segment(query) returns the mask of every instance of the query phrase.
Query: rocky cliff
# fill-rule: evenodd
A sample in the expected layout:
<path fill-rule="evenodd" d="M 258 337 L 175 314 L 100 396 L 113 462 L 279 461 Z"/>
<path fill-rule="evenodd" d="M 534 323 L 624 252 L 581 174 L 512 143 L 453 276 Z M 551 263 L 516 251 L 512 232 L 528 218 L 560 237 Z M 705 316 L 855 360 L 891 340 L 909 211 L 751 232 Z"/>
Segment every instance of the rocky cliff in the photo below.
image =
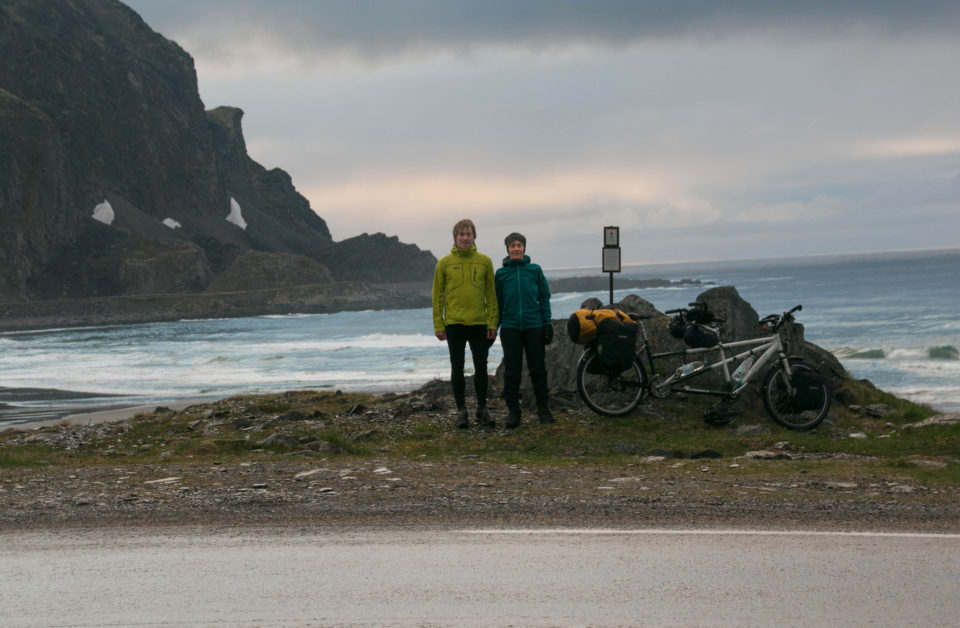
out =
<path fill-rule="evenodd" d="M 242 110 L 230 106 L 204 111 L 192 58 L 175 43 L 152 31 L 135 12 L 116 0 L 0 0 L 0 201 L 0 299 L 8 303 L 47 299 L 206 291 L 223 273 L 231 287 L 243 289 L 235 264 L 240 258 L 266 265 L 251 275 L 259 289 L 268 277 L 281 277 L 284 269 L 309 267 L 298 257 L 329 264 L 329 274 L 314 268 L 309 275 L 329 281 L 360 278 L 379 281 L 429 280 L 435 260 L 431 254 L 380 234 L 360 236 L 346 248 L 332 241 L 326 222 L 313 211 L 284 170 L 267 170 L 248 156 L 241 128 Z M 353 257 L 348 264 L 334 262 L 343 258 L 329 252 L 346 249 L 375 249 L 378 255 Z M 250 251 L 272 253 L 257 259 L 247 256 Z"/>

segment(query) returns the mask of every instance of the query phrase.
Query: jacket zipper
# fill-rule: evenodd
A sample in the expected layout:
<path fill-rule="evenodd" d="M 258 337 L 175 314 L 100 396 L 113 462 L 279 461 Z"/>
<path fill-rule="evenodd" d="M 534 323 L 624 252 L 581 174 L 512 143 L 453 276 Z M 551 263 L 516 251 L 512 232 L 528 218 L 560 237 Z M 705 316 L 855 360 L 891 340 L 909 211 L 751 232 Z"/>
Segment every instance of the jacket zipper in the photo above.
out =
<path fill-rule="evenodd" d="M 522 329 L 523 321 L 522 291 L 522 289 L 519 268 L 519 264 L 515 267 L 516 269 L 516 275 L 518 292 L 519 318 L 519 323 Z"/>

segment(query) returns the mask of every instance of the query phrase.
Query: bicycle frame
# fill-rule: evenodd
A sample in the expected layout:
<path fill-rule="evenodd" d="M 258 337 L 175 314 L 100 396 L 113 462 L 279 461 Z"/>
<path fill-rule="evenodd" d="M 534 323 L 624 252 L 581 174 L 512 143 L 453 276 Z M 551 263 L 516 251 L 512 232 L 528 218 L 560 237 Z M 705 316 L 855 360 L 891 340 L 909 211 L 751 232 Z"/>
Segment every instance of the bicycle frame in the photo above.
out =
<path fill-rule="evenodd" d="M 660 398 L 671 392 L 710 395 L 734 398 L 760 373 L 774 360 L 780 361 L 789 374 L 789 365 L 782 341 L 778 333 L 769 336 L 729 342 L 721 342 L 710 347 L 685 349 L 659 353 L 653 353 L 642 321 L 639 321 L 643 346 L 642 351 L 646 358 L 650 372 L 650 385 L 651 393 Z M 713 353 L 719 354 L 719 360 L 711 364 L 705 359 L 699 367 L 687 374 L 674 373 L 664 379 L 657 373 L 656 364 L 666 359 L 676 357 L 684 357 Z M 698 388 L 678 385 L 684 382 L 718 370 L 722 373 L 725 388 Z M 754 361 L 743 377 L 736 381 L 732 380 L 729 364 L 743 360 L 753 355 Z M 747 350 L 728 356 L 726 351 L 747 348 Z"/>
<path fill-rule="evenodd" d="M 652 316 L 632 315 L 639 325 L 640 348 L 626 369 L 616 360 L 612 371 L 595 343 L 588 344 L 577 365 L 577 389 L 585 404 L 597 414 L 614 417 L 623 416 L 634 410 L 646 394 L 665 399 L 672 392 L 719 396 L 722 400 L 704 413 L 704 421 L 715 428 L 727 424 L 739 411 L 732 406 L 741 393 L 763 372 L 758 391 L 768 416 L 781 426 L 795 430 L 812 430 L 826 418 L 831 402 L 829 385 L 816 369 L 804 364 L 801 356 L 788 356 L 790 348 L 781 331 L 783 324 L 794 320 L 792 313 L 803 309 L 801 304 L 780 315 L 769 315 L 758 322 L 772 331 L 772 335 L 728 342 L 716 342 L 712 346 L 688 348 L 658 353 L 653 352 L 643 321 Z M 671 335 L 684 337 L 685 342 L 698 344 L 711 335 L 690 333 L 688 324 L 703 324 L 717 319 L 703 305 L 689 304 L 702 310 L 694 313 L 701 321 L 686 317 L 690 309 L 667 310 L 666 314 L 676 314 L 669 327 Z M 657 364 L 669 359 L 684 358 L 684 363 L 692 356 L 698 356 L 693 362 L 686 363 L 666 378 L 657 373 Z M 722 384 L 698 387 L 685 383 L 707 373 L 722 374 Z M 742 361 L 732 374 L 729 364 Z M 711 364 L 711 355 L 720 358 Z"/>

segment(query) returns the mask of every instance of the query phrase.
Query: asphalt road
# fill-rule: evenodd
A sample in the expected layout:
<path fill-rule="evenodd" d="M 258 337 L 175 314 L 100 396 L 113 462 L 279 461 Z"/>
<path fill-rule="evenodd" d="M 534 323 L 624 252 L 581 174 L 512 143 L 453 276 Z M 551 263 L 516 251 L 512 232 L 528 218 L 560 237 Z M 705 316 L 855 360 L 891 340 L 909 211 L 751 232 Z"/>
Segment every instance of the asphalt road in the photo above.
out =
<path fill-rule="evenodd" d="M 960 614 L 960 534 L 864 533 L 739 530 L 431 528 L 427 527 L 355 528 L 345 526 L 296 528 L 157 528 L 4 532 L 0 538 L 0 626 L 288 626 L 335 625 L 697 625 L 862 626 L 955 625 Z"/>

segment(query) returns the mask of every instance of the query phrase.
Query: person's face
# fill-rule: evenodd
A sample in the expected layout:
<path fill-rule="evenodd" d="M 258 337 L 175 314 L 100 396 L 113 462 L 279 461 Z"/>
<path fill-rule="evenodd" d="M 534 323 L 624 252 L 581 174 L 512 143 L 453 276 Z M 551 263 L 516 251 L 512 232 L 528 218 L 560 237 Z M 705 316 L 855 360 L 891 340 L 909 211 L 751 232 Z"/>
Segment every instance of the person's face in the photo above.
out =
<path fill-rule="evenodd" d="M 475 239 L 475 235 L 470 227 L 464 227 L 457 233 L 455 242 L 457 249 L 466 250 L 474 246 Z"/>
<path fill-rule="evenodd" d="M 522 242 L 518 240 L 514 240 L 507 247 L 509 258 L 515 260 L 519 260 L 523 258 L 525 252 L 525 248 Z"/>

